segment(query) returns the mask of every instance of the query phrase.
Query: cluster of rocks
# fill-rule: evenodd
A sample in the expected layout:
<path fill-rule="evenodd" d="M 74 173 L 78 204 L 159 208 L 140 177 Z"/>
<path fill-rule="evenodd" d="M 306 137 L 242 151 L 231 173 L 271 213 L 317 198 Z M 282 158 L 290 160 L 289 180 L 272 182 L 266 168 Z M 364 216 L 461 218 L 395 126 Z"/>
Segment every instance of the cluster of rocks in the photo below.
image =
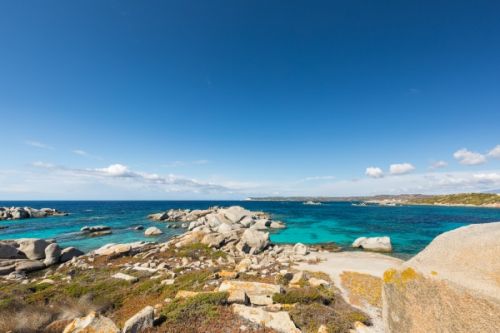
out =
<path fill-rule="evenodd" d="M 149 215 L 149 218 L 157 221 L 180 222 L 184 223 L 188 230 L 185 234 L 173 240 L 178 248 L 192 242 L 200 242 L 214 248 L 222 249 L 232 254 L 236 252 L 250 254 L 257 254 L 267 248 L 269 244 L 269 230 L 286 228 L 282 222 L 274 221 L 266 214 L 262 212 L 253 212 L 245 209 L 239 206 L 234 206 L 227 208 L 222 208 L 216 207 L 205 210 L 170 210 L 167 212 Z"/>
<path fill-rule="evenodd" d="M 54 240 L 49 240 L 33 238 L 23 238 L 25 239 L 9 240 L 0 241 L 0 275 L 7 275 L 6 279 L 24 279 L 26 273 L 34 271 L 41 270 L 53 265 L 69 261 L 78 256 L 84 253 L 73 247 L 69 247 L 62 249 L 59 246 Z"/>
<path fill-rule="evenodd" d="M 12 220 L 32 218 L 39 218 L 51 216 L 65 216 L 69 214 L 59 211 L 55 209 L 51 208 L 47 208 L 37 209 L 29 207 L 0 207 L 0 220 Z"/>
<path fill-rule="evenodd" d="M 102 225 L 98 225 L 96 226 L 85 226 L 80 229 L 81 233 L 90 237 L 94 237 L 107 235 L 112 234 L 111 228 L 108 226 Z"/>

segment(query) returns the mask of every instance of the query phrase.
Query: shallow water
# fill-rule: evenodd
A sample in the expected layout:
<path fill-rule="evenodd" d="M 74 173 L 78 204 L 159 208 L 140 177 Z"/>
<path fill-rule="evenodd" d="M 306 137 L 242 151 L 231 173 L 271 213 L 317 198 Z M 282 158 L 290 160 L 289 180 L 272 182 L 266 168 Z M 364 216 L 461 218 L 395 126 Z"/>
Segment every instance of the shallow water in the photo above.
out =
<path fill-rule="evenodd" d="M 0 231 L 0 239 L 12 239 L 25 237 L 54 238 L 63 246 L 74 246 L 86 251 L 96 248 L 108 243 L 121 243 L 142 240 L 161 241 L 183 232 L 183 229 L 166 229 L 163 223 L 149 221 L 146 215 L 174 208 L 204 209 L 216 205 L 221 206 L 240 205 L 251 210 L 260 210 L 270 213 L 276 219 L 285 221 L 287 229 L 272 233 L 271 238 L 275 243 L 289 243 L 300 242 L 309 244 L 327 242 L 334 242 L 344 246 L 349 246 L 355 238 L 363 236 L 379 236 L 386 235 L 391 237 L 395 256 L 406 258 L 420 251 L 438 234 L 467 224 L 500 221 L 500 209 L 461 207 L 405 206 L 395 207 L 373 206 L 354 206 L 349 202 L 325 203 L 321 205 L 305 205 L 299 202 L 208 201 L 56 201 L 0 202 L 0 206 L 28 206 L 36 208 L 49 207 L 68 212 L 70 216 L 19 220 L 13 221 L 0 221 L 0 225 L 9 227 Z M 101 225 L 111 226 L 113 232 L 111 235 L 90 238 L 82 236 L 79 232 L 80 228 L 86 225 Z M 165 233 L 157 237 L 145 237 L 142 231 L 136 231 L 132 228 L 138 225 L 160 227 Z"/>

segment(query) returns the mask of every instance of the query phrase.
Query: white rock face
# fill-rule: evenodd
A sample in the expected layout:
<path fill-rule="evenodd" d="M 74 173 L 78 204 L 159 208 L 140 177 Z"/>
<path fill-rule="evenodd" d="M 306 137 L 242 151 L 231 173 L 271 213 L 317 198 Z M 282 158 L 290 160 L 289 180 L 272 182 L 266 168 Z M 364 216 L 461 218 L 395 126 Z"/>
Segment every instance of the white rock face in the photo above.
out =
<path fill-rule="evenodd" d="M 146 237 L 147 236 L 154 236 L 163 234 L 163 233 L 159 228 L 155 227 L 150 227 L 146 229 L 144 233 Z"/>
<path fill-rule="evenodd" d="M 383 237 L 362 237 L 358 238 L 352 243 L 352 247 L 359 248 L 366 250 L 381 252 L 392 252 L 392 246 L 390 238 L 386 236 Z"/>
<path fill-rule="evenodd" d="M 300 333 L 300 331 L 295 325 L 291 319 L 288 313 L 284 311 L 274 312 L 268 312 L 260 308 L 256 308 L 248 306 L 237 304 L 233 304 L 232 307 L 233 312 L 243 318 L 259 325 L 262 325 L 269 328 L 281 333 Z"/>
<path fill-rule="evenodd" d="M 91 312 L 90 314 L 84 317 L 76 318 L 69 324 L 64 329 L 63 333 L 88 333 L 92 332 L 99 333 L 120 333 L 120 331 L 111 319 L 108 318 L 95 313 L 96 312 Z"/>
<path fill-rule="evenodd" d="M 146 306 L 146 307 L 130 318 L 126 321 L 123 328 L 122 333 L 138 333 L 142 332 L 147 329 L 153 327 L 154 317 L 154 308 L 151 306 Z"/>

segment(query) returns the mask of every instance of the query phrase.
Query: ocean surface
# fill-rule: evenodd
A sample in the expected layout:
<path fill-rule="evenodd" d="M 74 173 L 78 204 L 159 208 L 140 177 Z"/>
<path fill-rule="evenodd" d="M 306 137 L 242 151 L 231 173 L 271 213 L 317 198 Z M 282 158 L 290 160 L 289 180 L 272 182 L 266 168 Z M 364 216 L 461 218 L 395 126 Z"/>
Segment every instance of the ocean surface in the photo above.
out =
<path fill-rule="evenodd" d="M 63 246 L 74 246 L 85 251 L 94 249 L 108 243 L 122 243 L 142 240 L 155 241 L 162 241 L 183 232 L 183 229 L 166 229 L 164 223 L 149 221 L 146 215 L 174 208 L 204 209 L 213 206 L 240 205 L 248 209 L 268 212 L 276 219 L 286 223 L 287 228 L 270 234 L 274 243 L 291 243 L 300 242 L 309 244 L 331 242 L 347 247 L 359 236 L 390 236 L 394 247 L 393 255 L 404 258 L 408 258 L 420 251 L 438 234 L 469 224 L 500 221 L 500 209 L 462 207 L 408 206 L 389 207 L 383 206 L 354 206 L 349 202 L 335 202 L 318 205 L 305 205 L 300 202 L 213 201 L 18 201 L 0 202 L 0 206 L 28 206 L 36 208 L 48 207 L 71 213 L 64 217 L 37 218 L 11 221 L 0 221 L 0 226 L 9 226 L 0 230 L 0 239 L 11 239 L 27 237 L 46 238 L 54 238 Z M 106 225 L 112 228 L 112 235 L 91 238 L 80 235 L 79 229 L 87 225 Z M 156 226 L 165 231 L 163 235 L 156 237 L 145 237 L 142 231 L 136 231 L 132 228 L 139 225 L 146 227 Z"/>

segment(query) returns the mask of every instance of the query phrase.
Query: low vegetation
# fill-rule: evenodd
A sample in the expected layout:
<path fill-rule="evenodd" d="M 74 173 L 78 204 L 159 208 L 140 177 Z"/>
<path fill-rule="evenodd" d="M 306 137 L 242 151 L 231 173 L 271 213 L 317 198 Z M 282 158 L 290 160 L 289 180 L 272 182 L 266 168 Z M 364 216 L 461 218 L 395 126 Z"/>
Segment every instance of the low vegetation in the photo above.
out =
<path fill-rule="evenodd" d="M 500 195 L 492 193 L 462 193 L 460 194 L 440 195 L 421 197 L 423 198 L 416 198 L 408 201 L 408 203 L 420 204 L 441 205 L 475 205 L 479 206 L 486 205 L 500 205 Z"/>

